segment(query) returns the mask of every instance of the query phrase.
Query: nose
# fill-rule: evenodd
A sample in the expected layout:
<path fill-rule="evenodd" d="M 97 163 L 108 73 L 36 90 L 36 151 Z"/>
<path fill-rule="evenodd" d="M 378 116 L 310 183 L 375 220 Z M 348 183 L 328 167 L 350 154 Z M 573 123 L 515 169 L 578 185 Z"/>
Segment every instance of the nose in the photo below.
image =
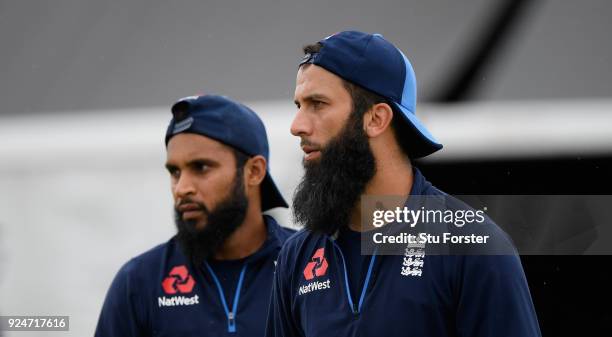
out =
<path fill-rule="evenodd" d="M 312 124 L 308 117 L 307 117 L 305 112 L 300 108 L 297 112 L 292 122 L 291 126 L 290 131 L 292 135 L 300 137 L 305 136 L 310 136 L 312 133 L 312 128 L 313 130 Z"/>
<path fill-rule="evenodd" d="M 174 186 L 174 194 L 177 201 L 191 195 L 195 194 L 195 187 L 191 178 L 188 173 L 181 173 L 180 177 L 179 177 Z"/>

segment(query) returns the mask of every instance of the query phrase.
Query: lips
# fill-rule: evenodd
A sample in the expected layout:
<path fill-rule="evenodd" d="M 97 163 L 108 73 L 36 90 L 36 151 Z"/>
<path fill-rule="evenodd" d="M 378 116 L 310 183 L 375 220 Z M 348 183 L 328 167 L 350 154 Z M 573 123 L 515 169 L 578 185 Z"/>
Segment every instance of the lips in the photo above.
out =
<path fill-rule="evenodd" d="M 195 203 L 183 203 L 178 206 L 177 209 L 181 214 L 183 219 L 186 220 L 192 218 L 199 217 L 203 212 L 203 208 L 199 205 Z"/>
<path fill-rule="evenodd" d="M 194 203 L 186 203 L 178 206 L 178 210 L 181 212 L 185 212 L 192 211 L 200 210 L 201 211 L 202 209 L 198 204 Z"/>
<path fill-rule="evenodd" d="M 320 149 L 317 147 L 312 146 L 308 145 L 303 145 L 302 148 L 303 152 L 305 153 L 304 158 L 304 160 L 311 160 L 316 158 L 320 156 Z"/>

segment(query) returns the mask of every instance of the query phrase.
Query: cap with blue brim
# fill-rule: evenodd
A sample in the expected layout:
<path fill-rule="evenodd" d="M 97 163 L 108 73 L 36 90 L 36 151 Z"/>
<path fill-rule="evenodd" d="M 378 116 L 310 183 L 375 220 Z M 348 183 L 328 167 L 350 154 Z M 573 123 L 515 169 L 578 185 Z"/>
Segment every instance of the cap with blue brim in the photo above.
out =
<path fill-rule="evenodd" d="M 415 114 L 417 95 L 416 78 L 411 64 L 403 53 L 379 34 L 371 34 L 355 31 L 344 31 L 328 37 L 320 41 L 322 47 L 319 52 L 305 55 L 300 64 L 310 63 L 322 67 L 344 79 L 386 98 L 394 105 L 394 111 L 400 111 L 403 119 L 410 127 L 410 134 L 401 136 L 410 138 L 413 145 L 410 151 L 410 157 L 415 158 L 424 157 L 437 151 L 444 147 L 433 136 Z"/>

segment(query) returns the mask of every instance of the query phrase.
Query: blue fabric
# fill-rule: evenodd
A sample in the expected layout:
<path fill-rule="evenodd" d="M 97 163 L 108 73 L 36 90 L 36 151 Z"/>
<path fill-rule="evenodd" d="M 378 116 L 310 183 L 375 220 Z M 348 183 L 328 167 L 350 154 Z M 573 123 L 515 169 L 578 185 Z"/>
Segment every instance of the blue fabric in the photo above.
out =
<path fill-rule="evenodd" d="M 378 94 L 398 102 L 402 101 L 406 70 L 402 57 L 397 48 L 387 41 L 380 35 L 373 35 L 355 31 L 346 31 L 331 36 L 321 41 L 323 48 L 314 58 L 313 63 L 323 67 L 343 78 Z M 411 98 L 416 102 L 416 95 Z"/>
<path fill-rule="evenodd" d="M 188 262 L 174 238 L 127 262 L 117 274 L 110 287 L 103 306 L 95 333 L 96 337 L 111 336 L 126 337 L 147 336 L 263 336 L 265 327 L 266 311 L 269 303 L 275 260 L 282 244 L 294 231 L 279 226 L 273 218 L 265 216 L 269 236 L 262 247 L 256 253 L 244 259 L 247 266 L 235 315 L 236 333 L 228 332 L 228 319 L 211 274 L 202 266 L 196 268 Z M 215 272 L 225 291 L 230 292 L 225 294 L 228 306 L 232 307 L 238 282 L 233 263 L 217 263 Z M 187 277 L 181 280 L 169 279 L 177 282 L 187 280 L 182 284 L 189 284 L 190 279 L 194 279 L 194 286 L 188 291 L 168 294 L 163 284 L 169 278 L 171 272 L 186 266 Z M 237 263 L 242 269 L 243 264 Z"/>
<path fill-rule="evenodd" d="M 270 305 L 266 337 L 319 336 L 425 336 L 436 337 L 459 336 L 482 337 L 488 336 L 507 337 L 523 337 L 540 336 L 538 322 L 520 260 L 516 255 L 471 256 L 461 255 L 428 255 L 423 257 L 422 276 L 402 276 L 403 256 L 377 256 L 360 312 L 355 315 L 347 300 L 342 259 L 331 237 L 302 230 L 287 240 L 279 255 Z M 411 195 L 445 195 L 434 187 L 415 169 Z M 313 260 L 313 253 L 322 250 L 327 269 L 309 280 L 305 278 L 304 270 Z M 508 237 L 493 223 L 488 223 L 494 229 L 491 233 L 503 241 Z"/>
<path fill-rule="evenodd" d="M 208 261 L 209 265 L 213 269 L 221 284 L 229 286 L 227 287 L 224 286 L 224 296 L 227 303 L 230 304 L 232 303 L 236 289 L 236 285 L 238 284 L 239 276 L 245 262 L 245 259 L 241 259 L 239 260 L 212 260 Z"/>
<path fill-rule="evenodd" d="M 347 273 L 349 277 L 349 287 L 352 299 L 358 299 L 368 267 L 369 259 L 362 255 L 361 254 L 361 246 L 360 241 L 361 237 L 360 232 L 354 231 L 346 227 L 339 231 L 339 234 L 336 243 L 343 253 L 345 260 L 347 269 Z"/>
<path fill-rule="evenodd" d="M 226 314 L 228 326 L 228 332 L 232 333 L 236 332 L 236 322 L 235 324 L 236 313 L 239 303 L 240 296 L 244 279 L 248 265 L 248 262 L 245 261 L 240 268 L 240 272 L 238 277 L 238 281 L 236 284 L 235 291 L 232 297 L 234 301 L 229 301 L 226 297 L 226 292 L 217 274 L 207 262 L 204 263 L 218 291 L 220 300 L 224 310 Z M 228 303 L 231 303 L 231 307 L 230 307 Z"/>
<path fill-rule="evenodd" d="M 414 72 L 413 68 L 410 62 L 406 56 L 398 48 L 398 51 L 401 55 L 404 62 L 404 66 L 406 70 L 405 75 L 404 86 L 402 90 L 402 94 L 401 101 L 397 101 L 413 114 L 415 114 L 416 108 L 417 87 L 416 80 L 416 76 Z"/>

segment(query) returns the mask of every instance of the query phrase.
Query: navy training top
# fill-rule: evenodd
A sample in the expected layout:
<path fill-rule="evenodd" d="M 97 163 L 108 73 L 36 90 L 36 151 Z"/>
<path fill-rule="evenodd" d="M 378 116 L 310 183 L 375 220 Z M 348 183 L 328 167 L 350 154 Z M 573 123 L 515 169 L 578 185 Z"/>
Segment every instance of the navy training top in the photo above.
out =
<path fill-rule="evenodd" d="M 360 248 L 352 247 L 346 255 L 347 241 L 338 243 L 332 236 L 301 230 L 285 243 L 279 254 L 268 318 L 266 337 L 321 336 L 428 336 L 432 337 L 465 336 L 531 337 L 541 335 L 536 315 L 520 260 L 516 254 L 494 255 L 428 255 L 415 253 L 406 264 L 406 257 L 399 255 L 380 255 L 364 256 L 363 264 L 353 256 Z M 447 195 L 433 187 L 415 167 L 411 195 Z M 511 241 L 503 231 L 491 221 L 489 225 L 492 233 L 513 248 Z M 366 266 L 365 270 L 360 266 L 346 267 L 352 261 Z M 366 274 L 359 277 L 349 274 L 359 270 Z M 356 280 L 360 280 L 360 284 L 352 285 Z M 340 231 L 340 241 L 344 234 Z"/>
<path fill-rule="evenodd" d="M 267 226 L 267 239 L 259 250 L 250 256 L 237 261 L 211 261 L 195 269 L 182 252 L 175 237 L 132 259 L 121 268 L 115 277 L 109 289 L 100 315 L 95 334 L 96 337 L 109 336 L 129 337 L 135 336 L 263 336 L 273 276 L 277 255 L 283 243 L 295 231 L 279 226 L 272 217 L 265 215 L 264 219 Z"/>

